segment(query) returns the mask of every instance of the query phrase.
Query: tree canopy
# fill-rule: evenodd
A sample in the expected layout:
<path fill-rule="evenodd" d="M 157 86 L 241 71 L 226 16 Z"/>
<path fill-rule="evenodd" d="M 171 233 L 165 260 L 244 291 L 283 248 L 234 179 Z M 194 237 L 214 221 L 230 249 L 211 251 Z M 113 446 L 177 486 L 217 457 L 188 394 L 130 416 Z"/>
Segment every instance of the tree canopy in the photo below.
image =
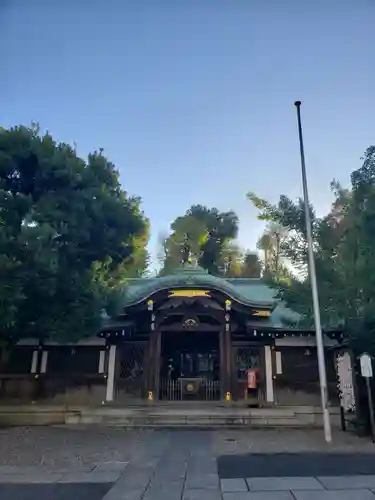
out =
<path fill-rule="evenodd" d="M 148 239 L 149 223 L 141 211 L 140 198 L 128 196 L 121 186 L 117 169 L 103 154 L 102 150 L 92 153 L 84 161 L 69 144 L 55 142 L 50 134 L 41 135 L 37 127 L 21 127 L 0 130 L 0 338 L 9 342 L 15 341 L 22 337 L 77 339 L 93 333 L 100 323 L 101 311 L 113 303 L 117 290 L 130 274 L 140 276 L 146 270 L 148 257 L 145 247 Z"/>
<path fill-rule="evenodd" d="M 216 208 L 209 208 L 202 205 L 194 205 L 187 210 L 184 215 L 178 217 L 171 223 L 171 234 L 161 237 L 162 253 L 161 257 L 162 265 L 161 274 L 168 274 L 180 264 L 189 255 L 191 259 L 195 261 L 212 275 L 233 277 L 238 276 L 259 277 L 261 272 L 261 264 L 257 254 L 242 251 L 236 243 L 238 232 L 238 217 L 233 211 L 221 212 Z"/>
<path fill-rule="evenodd" d="M 325 327 L 342 327 L 357 349 L 375 352 L 375 160 L 375 147 L 371 146 L 365 152 L 362 166 L 351 173 L 351 184 L 348 189 L 344 188 L 336 180 L 331 183 L 334 200 L 330 212 L 324 217 L 317 217 L 314 208 L 310 207 L 312 220 L 314 248 L 322 321 Z M 275 206 L 254 195 L 248 196 L 259 211 L 259 218 L 281 225 L 285 230 L 285 237 L 281 244 L 281 253 L 294 270 L 289 283 L 275 283 L 280 295 L 290 307 L 301 314 L 305 323 L 312 324 L 313 319 L 310 282 L 308 272 L 308 260 L 304 206 L 302 198 L 294 202 L 283 195 Z"/>
<path fill-rule="evenodd" d="M 113 313 L 118 307 L 119 293 L 129 277 L 143 277 L 148 265 L 149 222 L 141 210 L 141 199 L 127 194 L 121 186 L 117 169 L 99 149 L 83 160 L 69 144 L 55 142 L 50 134 L 40 134 L 38 127 L 19 127 L 0 130 L 0 341 L 14 342 L 23 337 L 30 337 L 75 340 L 91 334 L 99 327 L 103 310 Z M 237 243 L 239 221 L 236 213 L 202 205 L 194 205 L 172 222 L 169 234 L 162 236 L 161 275 L 169 273 L 189 257 L 214 276 L 263 278 L 271 283 L 288 306 L 300 314 L 302 324 L 312 325 L 313 320 L 305 221 L 305 207 L 302 199 L 292 200 L 283 194 L 275 205 L 251 192 L 246 196 L 258 210 L 258 218 L 266 223 L 264 231 L 259 237 L 256 252 L 243 249 Z M 343 327 L 358 348 L 375 352 L 375 150 L 375 145 L 365 151 L 362 166 L 352 172 L 350 185 L 347 189 L 335 180 L 331 185 L 334 201 L 328 214 L 319 218 L 311 205 L 310 210 L 322 319 L 324 327 Z"/>

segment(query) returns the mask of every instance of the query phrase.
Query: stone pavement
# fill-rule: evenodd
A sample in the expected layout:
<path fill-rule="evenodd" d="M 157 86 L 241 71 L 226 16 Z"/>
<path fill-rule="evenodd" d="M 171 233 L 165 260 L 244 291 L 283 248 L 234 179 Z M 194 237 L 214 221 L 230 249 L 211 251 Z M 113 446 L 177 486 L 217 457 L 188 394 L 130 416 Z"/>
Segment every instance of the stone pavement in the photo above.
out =
<path fill-rule="evenodd" d="M 0 430 L 0 500 L 158 500 L 375 500 L 375 447 L 366 440 L 340 434 L 331 446 L 324 445 L 321 431 L 284 430 L 280 431 L 166 431 L 129 431 L 122 429 L 94 427 L 86 428 L 25 428 Z M 340 461 L 333 478 L 325 471 L 332 460 Z M 280 462 L 286 464 L 289 458 L 289 468 L 281 469 Z M 315 454 L 307 453 L 313 443 Z M 229 463 L 235 464 L 235 470 L 230 468 Z M 361 474 L 361 467 L 365 468 L 366 474 Z"/>
<path fill-rule="evenodd" d="M 375 476 L 362 476 L 326 477 L 253 477 L 245 479 L 221 479 L 221 489 L 224 500 L 375 500 Z"/>

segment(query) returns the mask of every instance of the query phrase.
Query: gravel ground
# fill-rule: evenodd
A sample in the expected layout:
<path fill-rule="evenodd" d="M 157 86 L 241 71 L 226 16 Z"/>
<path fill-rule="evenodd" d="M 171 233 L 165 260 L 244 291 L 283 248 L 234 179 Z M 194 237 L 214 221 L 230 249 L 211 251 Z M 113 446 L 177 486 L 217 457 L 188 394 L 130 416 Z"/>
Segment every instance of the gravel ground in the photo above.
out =
<path fill-rule="evenodd" d="M 106 428 L 93 426 L 86 428 L 80 427 L 76 428 L 58 427 L 27 427 L 0 429 L 0 465 L 6 465 L 27 466 L 40 465 L 44 467 L 61 469 L 90 468 L 101 462 L 117 461 L 122 462 L 131 460 L 146 449 L 160 451 L 166 448 L 169 441 L 167 433 L 154 433 L 150 431 L 130 431 L 119 428 Z"/>
<path fill-rule="evenodd" d="M 325 444 L 322 430 L 219 430 L 215 431 L 131 430 L 120 428 L 95 426 L 81 427 L 28 427 L 0 429 L 0 465 L 32 466 L 39 465 L 48 468 L 90 468 L 101 462 L 117 461 L 122 462 L 131 461 L 140 456 L 161 456 L 168 447 L 173 446 L 174 440 L 198 440 L 208 435 L 213 445 L 213 451 L 216 456 L 224 455 L 252 453 L 282 453 L 315 452 L 375 453 L 375 447 L 368 438 L 358 438 L 348 433 L 337 432 L 331 445 Z"/>
<path fill-rule="evenodd" d="M 342 498 L 342 474 L 357 473 L 358 477 L 347 477 L 351 490 L 355 484 L 363 490 L 347 491 L 345 498 L 372 498 L 370 490 L 361 485 L 364 478 L 375 482 L 375 476 L 361 476 L 374 470 L 367 457 L 374 453 L 375 447 L 369 440 L 342 433 L 335 435 L 333 444 L 329 447 L 324 443 L 322 431 L 310 430 L 220 430 L 216 431 L 182 430 L 128 430 L 121 428 L 93 426 L 89 427 L 27 427 L 0 429 L 0 500 L 53 500 L 86 499 L 99 500 L 111 484 L 82 484 L 89 476 L 94 482 L 96 471 L 101 467 L 110 469 L 99 476 L 101 483 L 114 466 L 120 465 L 122 469 L 117 475 L 111 490 L 103 497 L 109 500 L 123 498 L 158 500 L 166 498 L 173 500 L 213 499 L 254 498 L 253 493 L 247 491 L 245 478 L 253 478 L 259 482 L 258 474 L 265 476 L 257 498 L 285 498 L 285 483 L 294 473 L 293 484 L 287 486 L 294 491 L 298 482 L 315 481 L 311 474 L 332 472 L 332 464 L 338 463 L 333 471 L 339 478 L 340 491 L 319 491 L 309 498 Z M 242 484 L 237 493 L 221 493 L 218 472 L 224 480 Z M 272 495 L 279 491 L 278 496 L 267 497 L 270 480 L 274 490 Z M 324 455 L 308 456 L 307 451 L 320 452 Z M 289 494 L 289 498 L 304 498 L 297 492 L 294 497 Z M 333 456 L 333 452 L 345 453 L 337 458 Z M 359 458 L 354 455 L 359 452 L 368 454 Z M 291 453 L 302 453 L 301 458 Z M 61 473 L 63 469 L 68 471 L 66 476 Z M 70 484 L 58 484 L 59 480 Z"/>
<path fill-rule="evenodd" d="M 333 434 L 333 439 L 331 444 L 327 444 L 324 439 L 323 430 L 309 429 L 267 429 L 263 430 L 225 430 L 214 433 L 214 448 L 216 456 L 235 454 L 258 453 L 290 453 L 313 452 L 366 453 L 375 454 L 375 445 L 371 442 L 370 438 L 360 438 L 352 434 L 338 431 Z"/>

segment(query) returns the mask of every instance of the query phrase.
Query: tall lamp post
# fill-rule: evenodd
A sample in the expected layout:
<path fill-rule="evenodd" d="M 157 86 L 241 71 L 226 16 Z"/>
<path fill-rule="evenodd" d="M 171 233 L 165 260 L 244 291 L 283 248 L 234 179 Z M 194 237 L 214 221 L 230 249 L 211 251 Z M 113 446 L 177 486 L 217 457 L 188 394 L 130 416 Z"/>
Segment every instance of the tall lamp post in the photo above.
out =
<path fill-rule="evenodd" d="M 300 109 L 301 105 L 301 101 L 296 101 L 295 104 L 297 111 L 297 115 L 299 139 L 303 190 L 305 213 L 306 232 L 308 247 L 309 269 L 313 304 L 317 349 L 319 373 L 321 398 L 321 402 L 323 415 L 324 433 L 326 442 L 331 442 L 332 438 L 331 425 L 328 404 L 327 380 L 325 359 L 323 335 L 322 333 L 319 302 L 315 264 L 313 247 L 312 228 L 309 205 L 308 191 L 304 150 Z"/>

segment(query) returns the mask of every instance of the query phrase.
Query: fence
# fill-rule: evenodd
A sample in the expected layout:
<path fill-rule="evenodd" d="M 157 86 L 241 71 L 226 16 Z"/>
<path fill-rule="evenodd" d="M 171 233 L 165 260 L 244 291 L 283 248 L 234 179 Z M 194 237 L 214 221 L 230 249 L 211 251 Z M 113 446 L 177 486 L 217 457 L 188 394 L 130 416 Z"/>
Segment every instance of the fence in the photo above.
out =
<path fill-rule="evenodd" d="M 160 388 L 161 392 L 160 396 L 162 400 L 176 401 L 179 400 L 190 400 L 213 401 L 220 399 L 221 386 L 220 381 L 215 381 L 204 379 L 179 379 L 175 380 L 169 379 L 162 379 L 160 382 Z M 191 387 L 191 392 L 189 389 L 189 384 Z"/>

